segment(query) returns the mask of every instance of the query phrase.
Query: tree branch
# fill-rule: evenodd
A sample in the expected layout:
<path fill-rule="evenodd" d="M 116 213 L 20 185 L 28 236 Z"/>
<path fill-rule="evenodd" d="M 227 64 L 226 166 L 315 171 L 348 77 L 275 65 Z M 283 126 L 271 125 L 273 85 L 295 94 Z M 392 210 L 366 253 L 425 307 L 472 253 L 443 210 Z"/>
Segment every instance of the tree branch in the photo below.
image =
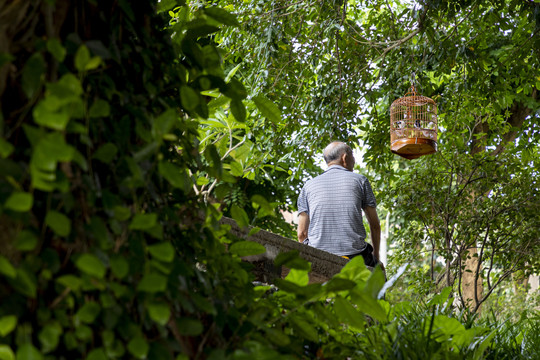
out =
<path fill-rule="evenodd" d="M 521 103 L 517 102 L 512 105 L 511 111 L 511 115 L 508 121 L 512 128 L 517 129 L 521 128 L 525 120 L 528 116 L 532 114 L 532 109 Z M 513 141 L 517 138 L 518 130 L 512 130 L 502 135 L 502 139 L 500 143 L 497 147 L 490 155 L 495 156 L 504 151 L 508 143 Z M 534 100 L 538 99 L 537 98 L 538 92 L 536 88 L 534 88 L 531 95 Z"/>

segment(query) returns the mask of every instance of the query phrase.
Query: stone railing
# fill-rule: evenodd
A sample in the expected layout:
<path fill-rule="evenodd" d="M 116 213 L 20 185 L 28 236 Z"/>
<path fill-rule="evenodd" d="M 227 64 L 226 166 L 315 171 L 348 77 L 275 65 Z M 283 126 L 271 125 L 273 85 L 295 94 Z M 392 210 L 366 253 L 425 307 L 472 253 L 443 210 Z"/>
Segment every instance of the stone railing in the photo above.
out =
<path fill-rule="evenodd" d="M 231 233 L 236 236 L 250 241 L 254 241 L 262 245 L 266 248 L 266 252 L 260 255 L 244 257 L 243 260 L 253 263 L 255 267 L 254 272 L 258 280 L 267 283 L 272 283 L 275 278 L 283 278 L 288 274 L 289 269 L 282 267 L 276 267 L 273 262 L 278 254 L 294 250 L 297 250 L 302 258 L 311 263 L 310 283 L 321 283 L 326 281 L 341 270 L 348 260 L 344 258 L 309 246 L 264 230 L 261 230 L 252 236 L 247 236 L 251 228 L 243 229 L 239 227 L 233 219 L 223 217 L 221 223 L 226 224 L 231 226 Z"/>

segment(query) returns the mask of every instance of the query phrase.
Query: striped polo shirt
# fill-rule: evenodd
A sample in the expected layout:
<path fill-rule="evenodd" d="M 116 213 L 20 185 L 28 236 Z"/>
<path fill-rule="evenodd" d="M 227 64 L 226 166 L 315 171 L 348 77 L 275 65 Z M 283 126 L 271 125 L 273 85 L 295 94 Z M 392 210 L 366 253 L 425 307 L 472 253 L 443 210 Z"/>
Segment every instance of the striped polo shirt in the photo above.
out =
<path fill-rule="evenodd" d="M 358 254 L 366 248 L 366 232 L 363 222 L 362 210 L 366 207 L 376 207 L 376 200 L 369 182 L 365 176 L 352 172 L 339 165 L 332 165 L 322 174 L 306 182 L 300 193 L 297 204 L 299 213 L 306 212 L 309 216 L 310 222 L 308 232 L 309 245 L 314 247 L 340 256 Z"/>

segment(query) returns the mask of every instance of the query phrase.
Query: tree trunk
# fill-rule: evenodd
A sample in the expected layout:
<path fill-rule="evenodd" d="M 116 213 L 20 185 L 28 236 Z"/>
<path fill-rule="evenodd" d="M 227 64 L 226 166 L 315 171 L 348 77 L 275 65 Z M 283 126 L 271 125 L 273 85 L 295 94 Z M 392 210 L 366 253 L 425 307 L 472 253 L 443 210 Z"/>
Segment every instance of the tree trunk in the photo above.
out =
<path fill-rule="evenodd" d="M 484 290 L 482 272 L 482 264 L 479 264 L 478 249 L 476 245 L 467 249 L 467 256 L 465 262 L 465 268 L 462 277 L 462 291 L 464 302 L 466 307 L 480 311 L 480 304 L 484 301 L 483 296 Z M 510 115 L 507 120 L 510 125 L 512 130 L 502 135 L 502 140 L 496 148 L 490 154 L 495 157 L 503 152 L 508 144 L 516 139 L 519 133 L 518 130 L 522 127 L 526 117 L 530 115 L 533 111 L 526 105 L 519 102 L 515 102 L 510 109 Z M 486 137 L 490 131 L 489 126 L 482 118 L 473 130 L 476 134 L 485 134 L 478 137 L 472 142 L 471 155 L 478 154 L 486 151 L 485 144 Z M 477 195 L 470 192 L 468 200 L 472 203 Z M 531 95 L 532 99 L 536 99 L 538 94 L 535 88 Z"/>
<path fill-rule="evenodd" d="M 465 306 L 473 309 L 477 307 L 483 296 L 483 280 L 481 271 L 478 272 L 479 264 L 478 250 L 475 246 L 467 251 L 467 258 L 465 261 L 465 271 L 462 277 L 462 286 L 463 298 L 465 302 Z"/>

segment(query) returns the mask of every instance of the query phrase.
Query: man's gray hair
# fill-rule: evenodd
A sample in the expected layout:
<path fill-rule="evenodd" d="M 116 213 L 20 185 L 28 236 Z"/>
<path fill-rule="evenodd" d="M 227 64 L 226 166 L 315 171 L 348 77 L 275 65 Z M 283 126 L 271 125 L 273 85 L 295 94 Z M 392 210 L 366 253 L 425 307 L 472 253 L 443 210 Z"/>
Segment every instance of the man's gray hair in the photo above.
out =
<path fill-rule="evenodd" d="M 327 164 L 328 164 L 333 161 L 338 160 L 343 154 L 348 153 L 352 153 L 352 149 L 346 144 L 342 142 L 332 142 L 325 148 L 323 152 L 323 156 Z"/>

